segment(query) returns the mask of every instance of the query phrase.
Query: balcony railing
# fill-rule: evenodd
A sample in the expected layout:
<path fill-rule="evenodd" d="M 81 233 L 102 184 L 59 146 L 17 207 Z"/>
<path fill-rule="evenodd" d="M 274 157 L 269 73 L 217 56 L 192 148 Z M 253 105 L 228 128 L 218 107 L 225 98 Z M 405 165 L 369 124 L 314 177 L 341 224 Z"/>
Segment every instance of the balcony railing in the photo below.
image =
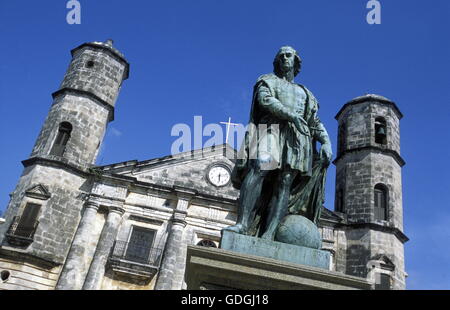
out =
<path fill-rule="evenodd" d="M 139 244 L 121 241 L 115 241 L 115 242 L 111 250 L 110 256 L 108 260 L 108 265 L 112 270 L 114 272 L 123 276 L 142 279 L 146 281 L 150 281 L 156 273 L 158 271 L 162 255 L 162 249 L 145 246 Z"/>
<path fill-rule="evenodd" d="M 24 225 L 20 223 L 21 216 L 15 216 L 6 234 L 7 239 L 10 244 L 22 246 L 32 244 L 33 240 L 36 229 L 40 221 L 37 221 L 31 226 Z"/>
<path fill-rule="evenodd" d="M 161 258 L 162 250 L 158 248 L 152 248 L 143 246 L 138 244 L 121 241 L 115 241 L 111 254 L 111 258 L 120 259 L 147 265 L 155 266 L 159 266 Z"/>

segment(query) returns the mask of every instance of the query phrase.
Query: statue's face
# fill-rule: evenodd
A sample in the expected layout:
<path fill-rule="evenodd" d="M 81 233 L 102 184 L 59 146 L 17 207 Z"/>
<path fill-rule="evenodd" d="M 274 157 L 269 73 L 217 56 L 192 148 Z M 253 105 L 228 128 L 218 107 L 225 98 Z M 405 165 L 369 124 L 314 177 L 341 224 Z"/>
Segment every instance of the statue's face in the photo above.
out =
<path fill-rule="evenodd" d="M 287 71 L 293 70 L 295 62 L 295 51 L 289 48 L 282 48 L 278 54 L 279 62 L 280 69 L 284 72 L 289 72 Z"/>

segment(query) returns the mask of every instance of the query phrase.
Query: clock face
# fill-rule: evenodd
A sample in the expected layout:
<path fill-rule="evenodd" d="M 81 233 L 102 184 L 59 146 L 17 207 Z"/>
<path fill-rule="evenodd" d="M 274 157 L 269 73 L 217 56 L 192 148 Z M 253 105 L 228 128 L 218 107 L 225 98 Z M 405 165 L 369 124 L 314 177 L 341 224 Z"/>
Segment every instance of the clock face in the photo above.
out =
<path fill-rule="evenodd" d="M 218 186 L 223 186 L 227 185 L 230 180 L 230 171 L 226 168 L 222 166 L 213 166 L 209 171 L 207 176 L 209 180 L 213 185 Z"/>

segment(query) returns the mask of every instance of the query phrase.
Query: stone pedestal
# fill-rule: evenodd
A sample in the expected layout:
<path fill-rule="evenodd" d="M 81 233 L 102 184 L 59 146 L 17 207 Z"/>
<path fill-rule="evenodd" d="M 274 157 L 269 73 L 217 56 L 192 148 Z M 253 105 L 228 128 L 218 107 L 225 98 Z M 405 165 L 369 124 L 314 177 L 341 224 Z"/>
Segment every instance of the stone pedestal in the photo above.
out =
<path fill-rule="evenodd" d="M 372 285 L 364 279 L 322 269 L 263 257 L 239 253 L 221 249 L 210 248 L 195 246 L 188 246 L 185 278 L 188 290 L 211 289 L 269 290 L 305 290 L 320 289 L 329 290 L 370 289 Z"/>
<path fill-rule="evenodd" d="M 240 234 L 224 230 L 222 233 L 220 248 L 226 250 L 237 252 L 245 254 L 264 257 L 287 262 L 321 268 L 328 270 L 330 265 L 330 252 L 291 244 L 290 244 L 267 240 Z"/>

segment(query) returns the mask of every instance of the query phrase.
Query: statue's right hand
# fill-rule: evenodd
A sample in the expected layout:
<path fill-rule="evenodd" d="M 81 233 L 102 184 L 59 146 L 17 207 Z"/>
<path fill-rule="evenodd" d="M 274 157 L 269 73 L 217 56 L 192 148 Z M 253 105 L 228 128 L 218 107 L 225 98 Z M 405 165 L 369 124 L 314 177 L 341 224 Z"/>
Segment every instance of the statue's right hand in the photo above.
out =
<path fill-rule="evenodd" d="M 295 126 L 298 130 L 300 132 L 305 135 L 310 135 L 308 126 L 307 126 L 306 122 L 302 122 L 302 119 L 299 117 L 295 117 L 293 120 Z"/>

